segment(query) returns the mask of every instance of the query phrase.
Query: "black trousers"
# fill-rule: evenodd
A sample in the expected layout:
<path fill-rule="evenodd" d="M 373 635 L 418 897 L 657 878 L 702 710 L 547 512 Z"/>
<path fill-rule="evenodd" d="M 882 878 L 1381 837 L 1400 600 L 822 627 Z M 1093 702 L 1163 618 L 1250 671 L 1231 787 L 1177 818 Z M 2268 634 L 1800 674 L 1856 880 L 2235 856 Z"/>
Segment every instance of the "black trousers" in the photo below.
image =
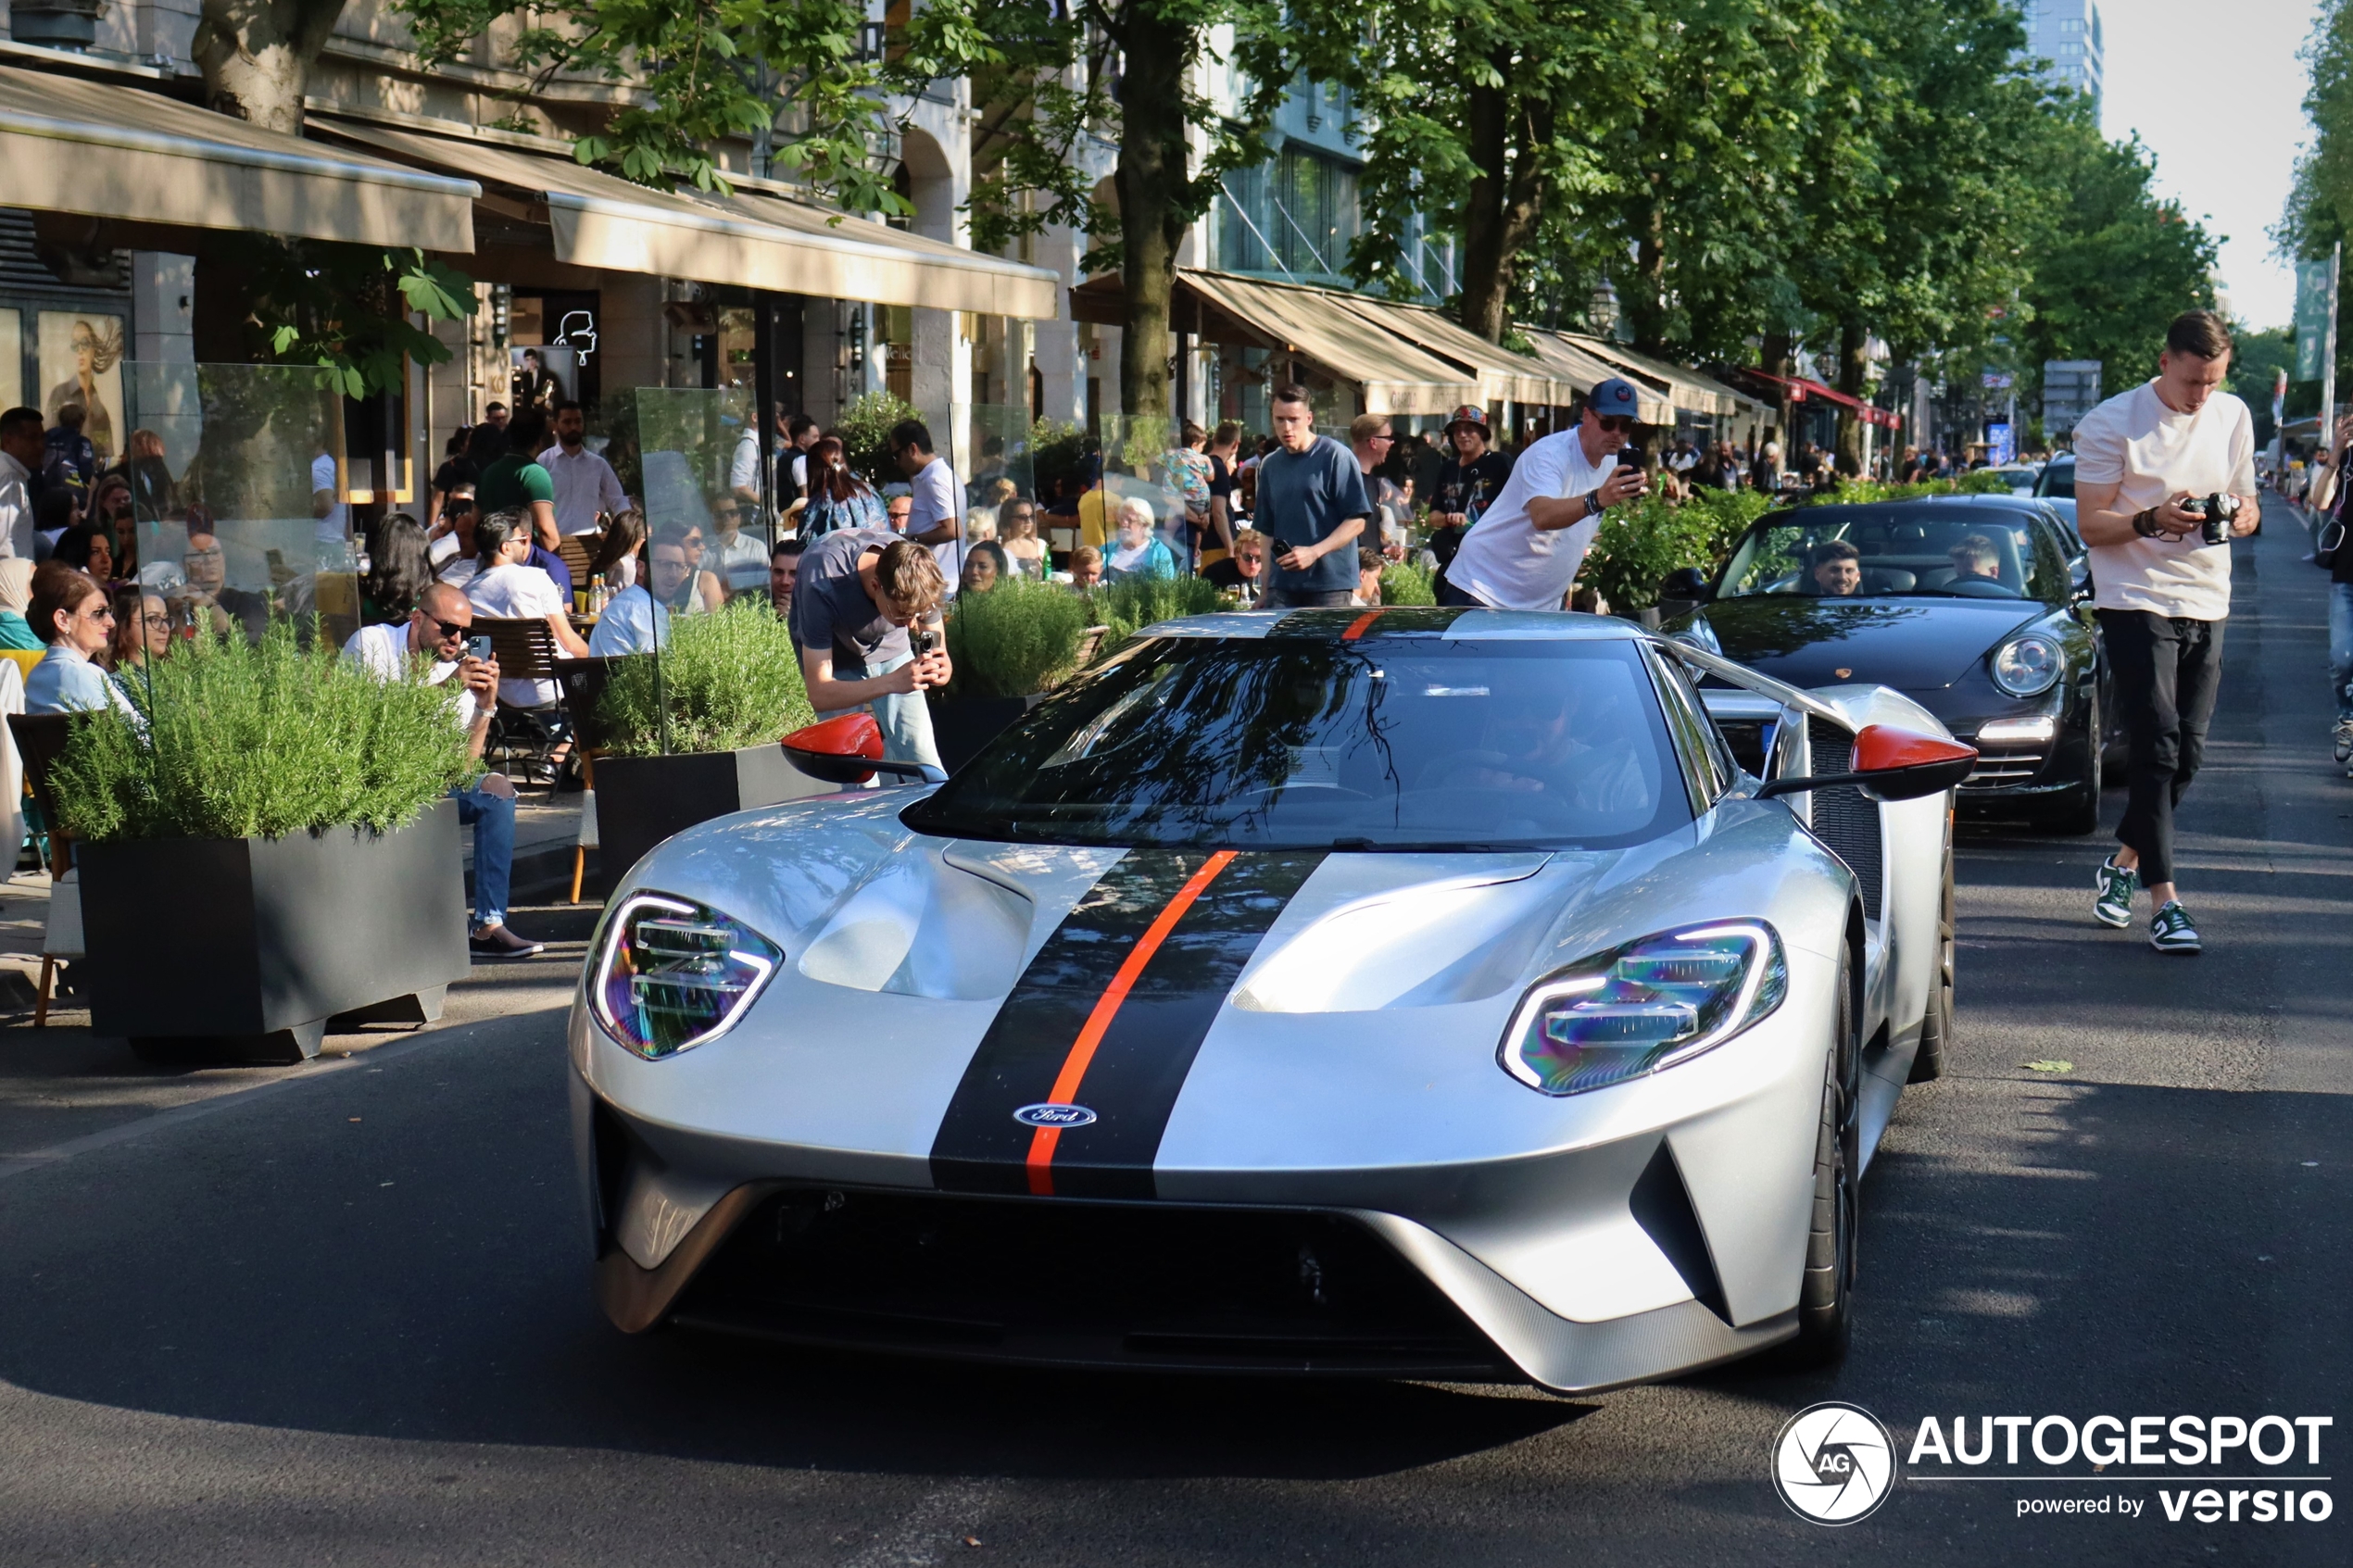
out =
<path fill-rule="evenodd" d="M 1473 608 L 1487 608 L 1483 602 L 1466 591 L 1453 584 L 1441 573 L 1435 583 L 1435 597 L 1441 606 Z"/>
<path fill-rule="evenodd" d="M 2139 852 L 2143 885 L 2173 882 L 2173 813 L 2200 765 L 2206 735 L 2219 690 L 2225 622 L 2166 617 L 2149 611 L 2097 610 L 2113 676 L 2114 691 L 2129 739 L 2129 804 L 2116 832 L 2119 841 Z"/>

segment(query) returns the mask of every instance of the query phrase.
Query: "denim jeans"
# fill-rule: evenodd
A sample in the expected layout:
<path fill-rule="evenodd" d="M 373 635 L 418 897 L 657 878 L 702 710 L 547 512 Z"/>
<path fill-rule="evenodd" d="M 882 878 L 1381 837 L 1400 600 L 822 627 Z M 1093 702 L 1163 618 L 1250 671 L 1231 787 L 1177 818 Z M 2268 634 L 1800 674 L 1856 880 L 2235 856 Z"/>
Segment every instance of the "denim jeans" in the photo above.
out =
<path fill-rule="evenodd" d="M 477 927 L 504 922 L 510 893 L 515 831 L 515 800 L 477 789 L 458 789 L 449 792 L 459 805 L 460 822 L 474 829 L 474 917 Z"/>
<path fill-rule="evenodd" d="M 920 693 L 886 695 L 862 706 L 875 718 L 885 739 L 885 754 L 889 759 L 940 765 L 925 697 Z M 887 674 L 912 662 L 912 653 L 871 665 L 861 673 L 837 675 L 841 680 L 863 680 Z M 855 709 L 844 709 L 818 714 L 822 720 Z"/>
<path fill-rule="evenodd" d="M 2332 583 L 2329 616 L 2329 643 L 2332 687 L 2338 720 L 2353 719 L 2353 583 Z"/>

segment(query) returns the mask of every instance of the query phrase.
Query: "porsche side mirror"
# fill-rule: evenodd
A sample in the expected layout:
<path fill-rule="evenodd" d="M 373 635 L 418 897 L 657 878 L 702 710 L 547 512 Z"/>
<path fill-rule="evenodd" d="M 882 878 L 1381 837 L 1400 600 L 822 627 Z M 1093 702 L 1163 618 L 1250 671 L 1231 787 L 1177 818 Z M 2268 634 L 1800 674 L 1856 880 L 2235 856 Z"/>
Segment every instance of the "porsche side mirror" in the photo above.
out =
<path fill-rule="evenodd" d="M 1760 786 L 1755 797 L 1760 798 L 1846 785 L 1859 786 L 1869 797 L 1882 801 L 1909 800 L 1941 793 L 1958 786 L 1974 769 L 1979 756 L 1976 749 L 1961 743 L 1889 725 L 1868 725 L 1857 734 L 1852 752 L 1850 772 L 1802 775 L 1774 779 Z"/>
<path fill-rule="evenodd" d="M 1712 588 L 1705 572 L 1698 567 L 1683 567 L 1669 572 L 1660 581 L 1658 596 L 1663 600 L 1680 600 L 1700 603 L 1708 602 L 1712 597 Z"/>
<path fill-rule="evenodd" d="M 870 713 L 860 710 L 820 721 L 784 736 L 781 744 L 788 759 L 800 771 L 825 783 L 852 786 L 865 784 L 880 772 L 909 782 L 944 783 L 946 772 L 935 767 L 884 759 L 884 741 L 877 722 Z"/>

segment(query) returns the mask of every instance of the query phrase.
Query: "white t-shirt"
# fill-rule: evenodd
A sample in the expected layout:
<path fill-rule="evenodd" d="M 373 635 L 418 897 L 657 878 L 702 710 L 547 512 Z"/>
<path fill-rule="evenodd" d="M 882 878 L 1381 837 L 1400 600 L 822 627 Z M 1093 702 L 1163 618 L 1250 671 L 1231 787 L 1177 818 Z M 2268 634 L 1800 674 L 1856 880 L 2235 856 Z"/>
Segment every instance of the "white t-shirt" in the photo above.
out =
<path fill-rule="evenodd" d="M 407 677 L 410 659 L 408 624 L 404 622 L 363 626 L 347 640 L 343 648 L 344 659 L 359 665 L 380 681 L 390 682 Z M 470 731 L 479 709 L 473 693 L 460 684 L 456 689 L 456 711 L 460 729 Z M 424 677 L 428 684 L 441 684 L 458 674 L 459 662 L 436 660 Z"/>
<path fill-rule="evenodd" d="M 508 563 L 476 574 L 465 586 L 469 597 L 479 613 L 500 619 L 540 619 L 568 613 L 569 607 L 547 571 L 538 567 Z M 500 680 L 500 700 L 517 707 L 545 707 L 558 702 L 560 693 L 555 681 L 509 678 Z"/>
<path fill-rule="evenodd" d="M 587 534 L 598 533 L 597 512 L 616 513 L 627 508 L 627 497 L 608 460 L 584 447 L 575 454 L 567 454 L 559 443 L 539 455 L 536 460 L 549 473 L 554 493 L 553 504 L 559 532 L 566 535 Z"/>
<path fill-rule="evenodd" d="M 912 478 L 912 507 L 905 534 L 911 537 L 925 533 L 941 522 L 958 517 L 960 509 L 959 487 L 951 466 L 942 458 L 937 457 Z M 953 539 L 929 546 L 951 590 L 960 579 L 963 540 Z"/>
<path fill-rule="evenodd" d="M 734 491 L 758 493 L 760 447 L 759 439 L 756 432 L 747 427 L 740 434 L 731 458 L 729 483 Z"/>
<path fill-rule="evenodd" d="M 1526 507 L 1532 497 L 1565 499 L 1594 491 L 1617 470 L 1619 447 L 1613 445 L 1598 465 L 1587 462 L 1577 429 L 1549 434 L 1529 445 L 1516 461 L 1502 492 L 1464 538 L 1446 573 L 1448 582 L 1493 608 L 1527 610 L 1559 609 L 1598 529 L 1599 518 L 1586 518 L 1565 529 L 1541 532 L 1529 521 Z"/>
<path fill-rule="evenodd" d="M 2076 484 L 2120 484 L 2117 508 L 2131 514 L 2160 505 L 2175 493 L 2254 495 L 2252 421 L 2246 405 L 2233 395 L 2216 391 L 2195 415 L 2174 411 L 2157 395 L 2154 380 L 2106 400 L 2082 418 L 2076 428 Z M 2227 546 L 2208 546 L 2195 533 L 2180 540 L 2133 538 L 2124 544 L 2090 546 L 2095 608 L 2154 612 L 2170 617 L 2220 621 L 2230 614 L 2231 551 Z"/>

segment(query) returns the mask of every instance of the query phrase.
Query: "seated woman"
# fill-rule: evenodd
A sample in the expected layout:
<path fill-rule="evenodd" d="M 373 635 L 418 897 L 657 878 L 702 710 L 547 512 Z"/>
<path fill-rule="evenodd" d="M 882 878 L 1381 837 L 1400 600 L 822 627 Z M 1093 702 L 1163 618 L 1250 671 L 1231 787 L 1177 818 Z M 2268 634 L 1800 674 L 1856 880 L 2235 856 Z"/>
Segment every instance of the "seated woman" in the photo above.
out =
<path fill-rule="evenodd" d="M 591 574 L 602 576 L 608 589 L 616 594 L 635 584 L 639 577 L 642 553 L 649 537 L 646 513 L 633 507 L 614 514 L 604 531 L 591 562 Z"/>
<path fill-rule="evenodd" d="M 114 563 L 109 529 L 98 523 L 77 523 L 64 531 L 56 543 L 50 559 L 82 572 L 94 583 L 104 589 L 109 587 L 114 578 Z"/>
<path fill-rule="evenodd" d="M 405 623 L 424 590 L 434 580 L 428 534 L 422 524 L 408 512 L 393 512 L 378 528 L 369 571 L 362 583 L 363 619 L 369 624 Z"/>
<path fill-rule="evenodd" d="M 1105 578 L 1113 583 L 1130 578 L 1173 578 L 1178 574 L 1173 552 L 1155 534 L 1153 510 L 1142 497 L 1130 496 L 1118 505 L 1116 542 L 1105 561 Z"/>
<path fill-rule="evenodd" d="M 1003 548 L 994 540 L 983 540 L 968 546 L 964 567 L 960 579 L 960 593 L 983 594 L 990 591 L 1013 573 L 1008 556 Z"/>
<path fill-rule="evenodd" d="M 171 648 L 169 612 L 161 596 L 152 592 L 131 591 L 114 596 L 115 623 L 110 651 L 110 679 L 136 706 L 143 693 L 143 668 L 150 659 L 166 656 Z M 422 527 L 417 530 L 422 543 Z"/>
<path fill-rule="evenodd" d="M 1000 543 L 1016 572 L 1033 580 L 1042 580 L 1048 570 L 1049 558 L 1047 545 L 1038 536 L 1037 511 L 1034 502 L 1016 498 L 1005 504 L 999 513 Z"/>
<path fill-rule="evenodd" d="M 32 561 L 14 557 L 0 558 L 0 648 L 33 651 L 43 647 L 25 615 L 34 567 Z"/>
<path fill-rule="evenodd" d="M 983 492 L 981 502 L 967 509 L 966 539 L 974 543 L 1000 539 L 1004 521 L 1004 508 L 1013 502 L 1018 493 L 1013 480 L 1000 476 L 988 482 Z"/>
<path fill-rule="evenodd" d="M 33 575 L 28 617 L 35 634 L 48 646 L 25 683 L 26 711 L 30 714 L 56 714 L 116 708 L 135 718 L 135 710 L 95 661 L 107 649 L 113 631 L 114 615 L 104 592 L 86 574 L 53 560 L 43 565 Z"/>

